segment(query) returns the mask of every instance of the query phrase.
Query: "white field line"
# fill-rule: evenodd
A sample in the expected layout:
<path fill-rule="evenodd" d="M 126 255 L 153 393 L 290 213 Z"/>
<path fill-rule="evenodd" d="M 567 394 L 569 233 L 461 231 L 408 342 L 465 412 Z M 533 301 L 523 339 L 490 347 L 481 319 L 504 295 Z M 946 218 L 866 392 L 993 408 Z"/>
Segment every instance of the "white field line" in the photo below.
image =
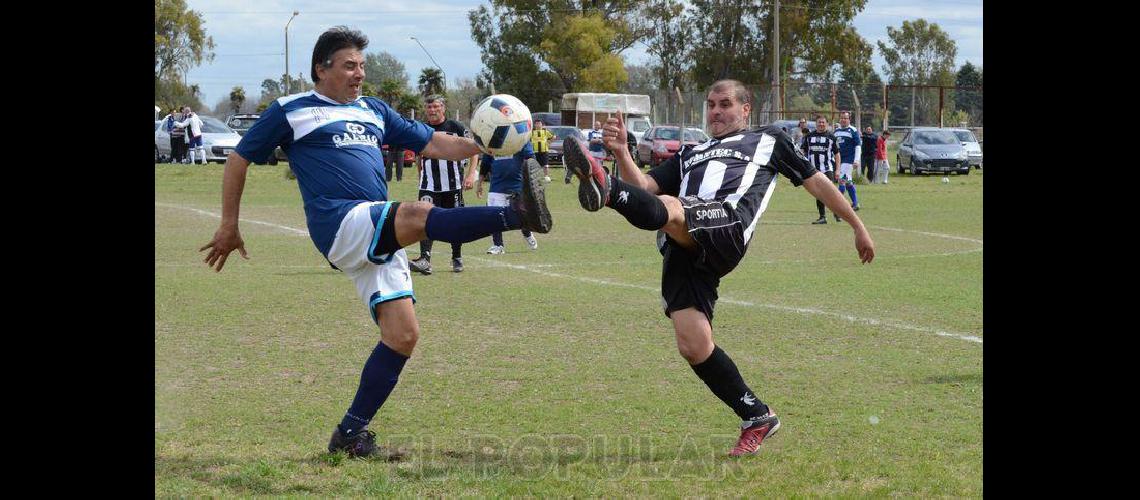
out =
<path fill-rule="evenodd" d="M 908 324 L 893 320 L 882 320 L 820 310 L 819 309 L 794 307 L 775 304 L 757 303 L 738 300 L 727 297 L 720 297 L 719 302 L 748 307 L 757 307 L 809 315 L 818 315 L 842 319 L 850 322 L 889 327 L 902 330 L 914 331 L 959 339 L 982 344 L 984 339 L 976 336 Z M 498 262 L 488 259 L 475 257 L 470 259 L 498 267 L 504 267 L 533 273 L 549 277 L 567 279 L 592 284 L 635 289 L 660 294 L 660 288 L 608 280 L 583 277 L 545 271 L 534 267 Z M 307 231 L 271 223 L 242 218 L 243 222 L 264 225 L 289 231 L 294 234 L 308 236 Z M 879 228 L 882 229 L 921 234 L 931 236 L 971 241 L 981 244 L 980 240 L 941 234 L 893 228 Z M 156 202 L 156 206 L 186 210 L 220 219 L 220 214 L 194 208 Z"/>

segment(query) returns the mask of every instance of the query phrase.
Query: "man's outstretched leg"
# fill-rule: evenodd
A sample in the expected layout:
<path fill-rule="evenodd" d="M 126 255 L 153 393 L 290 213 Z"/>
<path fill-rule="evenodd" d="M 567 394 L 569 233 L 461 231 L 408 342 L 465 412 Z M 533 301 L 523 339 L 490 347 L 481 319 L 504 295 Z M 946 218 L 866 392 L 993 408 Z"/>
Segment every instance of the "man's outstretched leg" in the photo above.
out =
<path fill-rule="evenodd" d="M 756 453 L 764 439 L 778 431 L 780 424 L 778 417 L 767 405 L 760 401 L 745 383 L 737 367 L 727 353 L 713 343 L 711 325 L 706 315 L 695 307 L 670 312 L 670 317 L 674 325 L 678 350 L 696 374 L 717 397 L 734 411 L 741 419 L 741 435 L 729 455 L 738 456 Z"/>

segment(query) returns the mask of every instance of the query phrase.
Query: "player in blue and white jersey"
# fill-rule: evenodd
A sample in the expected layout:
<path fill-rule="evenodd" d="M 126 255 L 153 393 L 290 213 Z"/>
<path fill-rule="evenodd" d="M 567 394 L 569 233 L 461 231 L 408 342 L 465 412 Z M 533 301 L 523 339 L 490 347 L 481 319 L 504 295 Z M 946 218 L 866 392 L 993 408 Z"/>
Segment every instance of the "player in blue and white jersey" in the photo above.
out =
<path fill-rule="evenodd" d="M 374 433 L 366 428 L 394 387 L 418 339 L 419 330 L 405 246 L 427 238 L 448 242 L 470 242 L 498 231 L 525 228 L 545 234 L 552 226 L 542 190 L 542 169 L 524 171 L 522 196 L 513 198 L 510 207 L 470 207 L 443 209 L 422 201 L 405 203 L 389 202 L 380 146 L 387 144 L 395 150 L 410 149 L 426 157 L 459 161 L 482 152 L 472 139 L 435 131 L 425 124 L 403 118 L 381 99 L 360 96 L 368 37 L 340 25 L 321 34 L 314 48 L 310 67 L 315 90 L 279 98 L 270 105 L 227 158 L 223 180 L 222 221 L 212 240 L 200 250 L 211 249 L 204 262 L 220 272 L 233 249 L 248 259 L 238 227 L 241 198 L 249 162 L 264 163 L 279 145 L 284 150 L 298 181 L 311 240 L 330 264 L 354 281 L 359 295 L 380 329 L 380 340 L 365 363 L 355 398 L 329 441 L 329 452 L 344 451 L 351 456 L 378 456 Z"/>
<path fill-rule="evenodd" d="M 861 157 L 861 135 L 857 128 L 850 125 L 850 116 L 848 112 L 842 112 L 840 116 L 839 125 L 833 133 L 838 143 L 841 161 L 837 179 L 840 191 L 846 190 L 851 199 L 851 206 L 857 212 L 860 208 L 853 180 L 853 172 L 858 170 Z"/>
<path fill-rule="evenodd" d="M 523 183 L 522 171 L 526 169 L 528 163 L 535 163 L 541 165 L 536 159 L 531 144 L 527 143 L 522 150 L 510 156 L 495 157 L 484 153 L 479 162 L 484 165 L 490 165 L 489 172 L 490 184 L 487 201 L 487 206 L 504 206 L 508 204 L 511 197 L 516 196 L 521 192 Z M 492 234 L 492 246 L 487 250 L 487 254 L 498 255 L 504 254 L 505 250 L 502 232 L 497 231 Z M 522 234 L 531 250 L 536 250 L 538 245 L 537 241 L 531 232 L 524 228 Z"/>

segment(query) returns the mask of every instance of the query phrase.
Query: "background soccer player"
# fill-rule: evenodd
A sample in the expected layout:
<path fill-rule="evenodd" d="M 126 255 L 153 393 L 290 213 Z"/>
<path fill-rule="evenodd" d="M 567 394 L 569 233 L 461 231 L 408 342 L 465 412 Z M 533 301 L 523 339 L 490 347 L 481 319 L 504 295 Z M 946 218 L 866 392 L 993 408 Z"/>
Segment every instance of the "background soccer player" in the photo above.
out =
<path fill-rule="evenodd" d="M 854 127 L 850 125 L 850 117 L 848 112 L 842 112 L 840 116 L 839 125 L 834 132 L 839 148 L 841 161 L 838 172 L 836 176 L 840 191 L 846 190 L 851 199 L 851 206 L 857 212 L 860 208 L 855 187 L 853 182 L 854 172 L 858 170 L 861 158 L 861 139 L 860 132 Z"/>
<path fill-rule="evenodd" d="M 813 167 L 822 173 L 832 182 L 836 181 L 836 168 L 840 161 L 839 149 L 836 139 L 828 129 L 827 119 L 820 114 L 816 119 L 816 129 L 809 132 L 803 137 L 800 149 L 806 156 Z M 827 224 L 825 214 L 824 203 L 817 198 L 816 205 L 820 217 L 811 224 Z M 834 213 L 836 221 L 840 221 L 839 213 Z"/>
<path fill-rule="evenodd" d="M 315 44 L 310 68 L 315 90 L 275 99 L 243 137 L 226 162 L 222 188 L 222 220 L 211 241 L 199 250 L 211 249 L 204 261 L 220 272 L 233 249 L 248 259 L 238 227 L 240 202 L 250 161 L 263 162 L 281 145 L 296 176 L 305 209 L 307 227 L 313 243 L 330 264 L 350 278 L 380 331 L 380 339 L 364 365 L 355 397 L 329 440 L 328 451 L 343 451 L 352 456 L 376 456 L 375 433 L 365 429 L 393 389 L 419 338 L 419 327 L 413 306 L 414 296 L 404 246 L 427 238 L 460 243 L 483 238 L 492 232 L 526 227 L 538 232 L 549 232 L 551 224 L 537 167 L 524 172 L 523 196 L 512 201 L 511 207 L 470 207 L 443 209 L 422 201 L 408 203 L 388 202 L 380 144 L 391 144 L 394 150 L 406 148 L 428 157 L 459 161 L 481 152 L 472 139 L 435 131 L 421 123 L 405 119 L 380 99 L 360 96 L 368 38 L 360 32 L 339 25 L 323 33 Z"/>
<path fill-rule="evenodd" d="M 474 154 L 471 158 L 457 161 L 420 156 L 417 165 L 419 176 L 419 199 L 442 208 L 464 207 L 463 190 L 471 188 L 463 185 L 465 167 L 476 164 L 478 156 Z M 446 103 L 444 97 L 437 95 L 425 97 L 426 122 L 434 131 L 445 134 L 469 138 L 470 134 L 462 124 L 454 120 L 446 118 Z M 411 269 L 429 276 L 432 272 L 431 260 L 432 239 L 425 239 L 420 242 L 420 257 L 410 262 Z M 462 244 L 455 242 L 451 243 L 452 252 L 452 266 L 454 272 L 462 272 Z"/>
<path fill-rule="evenodd" d="M 529 142 L 520 151 L 511 156 L 495 157 L 485 153 L 480 159 L 480 164 L 489 165 L 489 176 L 490 184 L 487 201 L 487 206 L 506 206 L 509 202 L 509 198 L 520 195 L 524 181 L 522 171 L 528 168 L 528 163 L 537 164 Z M 505 249 L 502 232 L 493 232 L 492 237 L 492 246 L 487 250 L 487 254 L 500 255 L 505 253 Z M 522 234 L 531 250 L 536 250 L 538 245 L 537 241 L 533 234 L 526 229 L 522 229 Z"/>
<path fill-rule="evenodd" d="M 738 80 L 715 81 L 707 95 L 707 125 L 713 140 L 697 146 L 685 145 L 675 156 L 643 175 L 624 146 L 627 132 L 620 113 L 606 122 L 604 138 L 622 172 L 622 180 L 609 175 L 578 140 L 566 138 L 565 162 L 580 179 L 579 198 L 583 207 L 593 212 L 610 206 L 637 228 L 659 231 L 658 246 L 664 258 L 661 287 L 665 315 L 672 321 L 679 353 L 708 388 L 741 418 L 741 434 L 730 454 L 735 456 L 757 452 L 763 439 L 779 430 L 780 419 L 746 384 L 730 356 L 713 343 L 711 323 L 720 279 L 734 269 L 746 251 L 759 219 L 771 198 L 778 172 L 799 185 L 847 220 L 854 230 L 855 245 L 862 263 L 874 259 L 874 244 L 865 227 L 830 181 L 799 153 L 789 137 L 777 127 L 769 126 L 746 132 L 745 128 L 751 109 L 751 94 Z"/>

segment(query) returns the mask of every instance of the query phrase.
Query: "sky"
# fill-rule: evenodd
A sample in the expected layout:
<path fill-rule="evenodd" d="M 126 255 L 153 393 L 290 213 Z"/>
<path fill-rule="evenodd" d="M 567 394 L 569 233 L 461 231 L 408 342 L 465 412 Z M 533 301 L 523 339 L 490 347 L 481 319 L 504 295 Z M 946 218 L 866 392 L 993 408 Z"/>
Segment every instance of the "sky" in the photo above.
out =
<path fill-rule="evenodd" d="M 312 49 L 319 35 L 330 27 L 343 24 L 364 32 L 371 40 L 366 52 L 387 51 L 403 63 L 413 84 L 423 68 L 435 66 L 427 54 L 442 68 L 450 85 L 458 78 L 473 78 L 482 68 L 479 49 L 471 38 L 467 12 L 487 1 L 465 0 L 359 0 L 349 3 L 318 0 L 187 0 L 189 8 L 204 15 L 206 32 L 214 39 L 215 60 L 192 69 L 187 73 L 187 83 L 200 85 L 204 104 L 211 107 L 235 86 L 244 86 L 247 97 L 254 99 L 260 92 L 260 83 L 267 78 L 279 78 L 285 71 L 285 26 L 289 24 L 289 71 L 292 76 L 302 72 L 310 82 L 308 66 Z M 875 48 L 872 63 L 881 76 L 884 62 L 875 42 L 887 40 L 887 26 L 900 27 L 903 21 L 923 18 L 940 26 L 958 44 L 956 67 L 968 62 L 982 67 L 982 0 L 870 0 L 853 22 L 857 32 Z M 628 64 L 645 64 L 649 59 L 645 46 L 640 43 L 622 53 Z M 294 10 L 300 13 L 290 22 Z"/>

